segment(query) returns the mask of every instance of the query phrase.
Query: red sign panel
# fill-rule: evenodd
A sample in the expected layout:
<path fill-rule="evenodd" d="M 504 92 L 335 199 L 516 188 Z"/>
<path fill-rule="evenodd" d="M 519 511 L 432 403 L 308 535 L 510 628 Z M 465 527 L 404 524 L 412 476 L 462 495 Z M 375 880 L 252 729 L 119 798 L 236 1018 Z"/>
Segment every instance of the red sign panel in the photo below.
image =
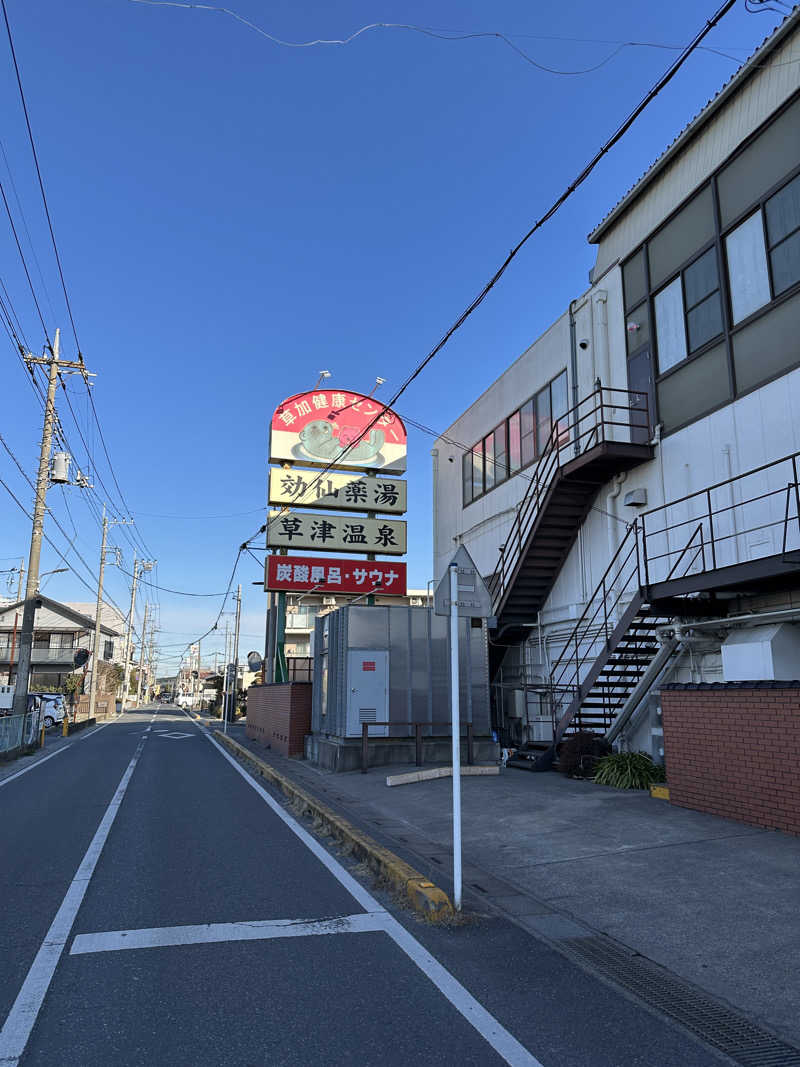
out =
<path fill-rule="evenodd" d="M 288 461 L 310 466 L 401 472 L 406 469 L 407 435 L 402 419 L 375 399 L 351 391 L 315 390 L 285 399 L 275 411 L 271 423 L 270 457 L 272 462 Z"/>
<path fill-rule="evenodd" d="M 266 578 L 266 589 L 273 591 L 306 592 L 315 591 L 330 593 L 366 594 L 374 592 L 398 595 L 406 595 L 406 563 L 393 561 L 370 561 L 358 559 L 287 556 L 272 555 L 267 557 Z"/>
<path fill-rule="evenodd" d="M 376 661 L 362 661 L 362 672 L 376 672 Z"/>

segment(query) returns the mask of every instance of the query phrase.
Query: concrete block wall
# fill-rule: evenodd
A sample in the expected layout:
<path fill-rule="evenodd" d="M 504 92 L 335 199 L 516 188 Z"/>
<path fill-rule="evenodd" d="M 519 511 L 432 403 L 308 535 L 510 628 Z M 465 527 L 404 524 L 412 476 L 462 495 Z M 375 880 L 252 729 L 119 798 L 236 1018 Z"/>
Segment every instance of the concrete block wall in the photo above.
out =
<path fill-rule="evenodd" d="M 780 682 L 758 682 L 673 684 L 662 687 L 661 698 L 665 758 L 671 803 L 771 829 L 800 834 L 800 681 Z"/>

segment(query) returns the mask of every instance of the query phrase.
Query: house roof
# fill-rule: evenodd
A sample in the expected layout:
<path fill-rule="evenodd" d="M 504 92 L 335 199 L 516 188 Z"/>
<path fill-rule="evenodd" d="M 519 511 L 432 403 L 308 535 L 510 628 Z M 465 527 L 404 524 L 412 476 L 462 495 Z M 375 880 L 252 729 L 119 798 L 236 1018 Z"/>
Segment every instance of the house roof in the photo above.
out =
<path fill-rule="evenodd" d="M 35 628 L 47 627 L 56 628 L 63 625 L 64 620 L 81 629 L 94 630 L 95 618 L 76 610 L 73 606 L 53 600 L 40 593 L 37 597 L 43 607 L 36 609 Z M 24 608 L 24 600 L 0 606 L 0 629 L 10 629 L 13 625 L 13 615 Z M 120 632 L 103 623 L 101 611 L 101 632 L 112 637 L 121 637 Z"/>
<path fill-rule="evenodd" d="M 766 37 L 762 43 L 722 87 L 690 121 L 666 149 L 623 196 L 588 236 L 588 241 L 593 244 L 598 243 L 615 222 L 648 187 L 673 159 L 711 120 L 728 100 L 763 64 L 764 58 L 774 51 L 800 24 L 800 5 L 795 5 L 794 9 L 772 33 Z"/>

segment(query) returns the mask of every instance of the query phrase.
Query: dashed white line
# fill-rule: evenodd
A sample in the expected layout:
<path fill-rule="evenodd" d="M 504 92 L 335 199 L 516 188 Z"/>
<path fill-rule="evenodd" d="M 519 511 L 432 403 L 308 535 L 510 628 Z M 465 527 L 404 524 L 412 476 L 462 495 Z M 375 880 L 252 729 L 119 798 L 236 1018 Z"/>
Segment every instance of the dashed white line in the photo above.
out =
<path fill-rule="evenodd" d="M 71 955 L 160 947 L 168 947 L 227 942 L 385 931 L 387 915 L 383 914 L 357 913 L 353 915 L 316 920 L 301 920 L 287 919 L 217 923 L 105 932 L 76 935 L 70 951 Z"/>
<path fill-rule="evenodd" d="M 0 1033 L 0 1064 L 15 1067 L 23 1053 L 73 925 L 112 825 L 121 804 L 146 740 L 143 736 L 109 804 L 49 929 L 39 949 Z"/>

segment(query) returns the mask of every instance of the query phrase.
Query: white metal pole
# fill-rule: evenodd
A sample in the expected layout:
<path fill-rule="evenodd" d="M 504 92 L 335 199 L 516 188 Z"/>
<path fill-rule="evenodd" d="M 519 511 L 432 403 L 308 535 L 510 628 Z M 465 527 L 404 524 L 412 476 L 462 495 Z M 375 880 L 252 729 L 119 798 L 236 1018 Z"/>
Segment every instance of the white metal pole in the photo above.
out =
<path fill-rule="evenodd" d="M 453 817 L 453 860 L 454 904 L 456 911 L 461 911 L 462 885 L 461 805 L 460 762 L 460 717 L 459 684 L 459 634 L 458 597 L 458 569 L 456 564 L 450 564 L 450 621 L 451 677 L 452 745 Z"/>

